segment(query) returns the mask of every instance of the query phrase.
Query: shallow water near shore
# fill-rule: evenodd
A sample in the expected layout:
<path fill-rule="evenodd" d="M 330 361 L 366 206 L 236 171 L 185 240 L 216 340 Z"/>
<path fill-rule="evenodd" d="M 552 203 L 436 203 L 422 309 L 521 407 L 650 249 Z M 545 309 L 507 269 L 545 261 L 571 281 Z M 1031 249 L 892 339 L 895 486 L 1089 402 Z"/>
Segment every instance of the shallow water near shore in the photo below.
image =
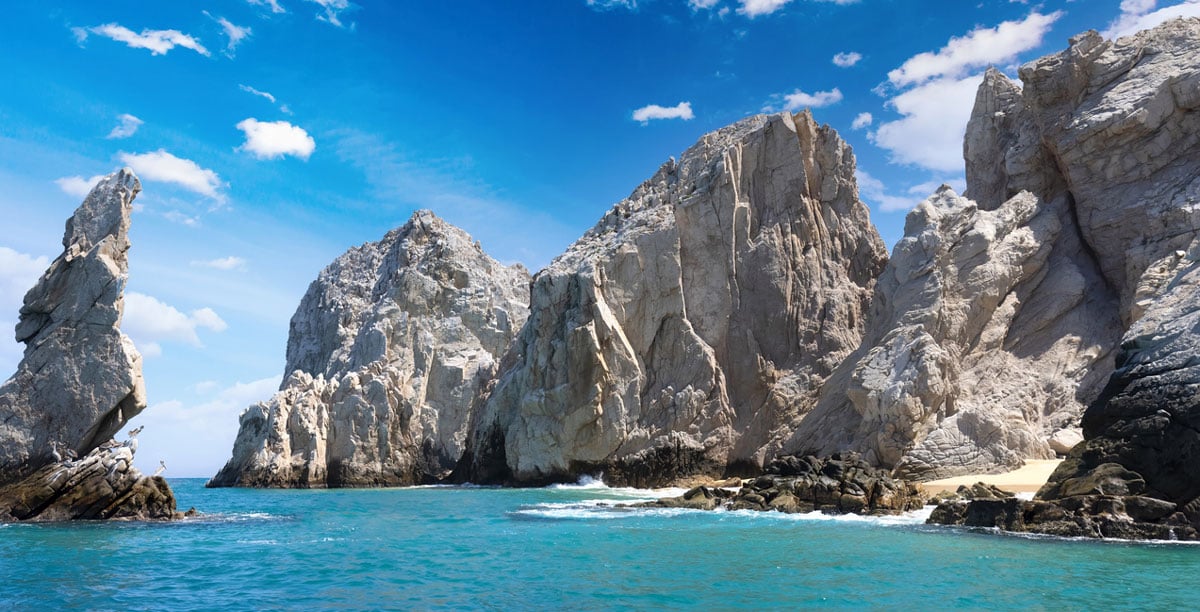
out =
<path fill-rule="evenodd" d="M 303 491 L 204 489 L 202 479 L 172 479 L 181 507 L 196 506 L 205 516 L 169 524 L 117 523 L 0 526 L 0 599 L 11 609 L 234 609 L 389 608 L 442 609 L 786 608 L 819 607 L 1102 608 L 1106 609 L 1191 608 L 1200 594 L 1200 546 L 1079 541 L 1003 536 L 922 525 L 924 514 L 878 518 L 615 508 L 610 505 L 655 497 L 654 493 L 589 484 L 525 490 L 437 487 L 399 489 Z"/>

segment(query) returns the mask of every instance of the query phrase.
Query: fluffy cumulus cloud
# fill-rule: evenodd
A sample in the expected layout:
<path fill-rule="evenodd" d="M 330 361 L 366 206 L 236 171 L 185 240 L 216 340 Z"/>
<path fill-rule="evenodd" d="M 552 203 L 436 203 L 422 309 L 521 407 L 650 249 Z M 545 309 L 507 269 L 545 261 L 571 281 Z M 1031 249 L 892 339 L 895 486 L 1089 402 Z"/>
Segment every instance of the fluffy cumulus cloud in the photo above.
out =
<path fill-rule="evenodd" d="M 216 22 L 222 29 L 227 38 L 227 44 L 223 54 L 232 58 L 238 45 L 252 34 L 251 28 L 235 25 L 224 17 L 215 16 L 207 11 L 202 11 L 204 15 Z"/>
<path fill-rule="evenodd" d="M 75 27 L 73 31 L 78 41 L 82 43 L 87 37 L 89 33 L 94 34 L 127 44 L 130 48 L 140 48 L 149 50 L 154 55 L 164 55 L 177 46 L 192 50 L 204 56 L 210 56 L 209 51 L 202 45 L 198 39 L 174 29 L 166 30 L 158 30 L 144 29 L 138 33 L 116 23 L 111 23 L 84 29 Z"/>
<path fill-rule="evenodd" d="M 306 0 L 309 2 L 319 5 L 323 11 L 317 15 L 318 20 L 324 21 L 338 27 L 344 27 L 341 17 L 342 13 L 351 7 L 349 0 Z"/>
<path fill-rule="evenodd" d="M 136 154 L 122 152 L 118 156 L 122 163 L 132 168 L 142 180 L 156 181 L 176 184 L 185 189 L 208 197 L 222 203 L 225 198 L 221 190 L 223 185 L 217 173 L 200 166 L 193 161 L 178 157 L 162 149 L 153 152 Z"/>
<path fill-rule="evenodd" d="M 1188 0 L 1156 10 L 1157 4 L 1156 0 L 1123 0 L 1120 5 L 1121 14 L 1110 24 L 1103 34 L 1106 38 L 1114 39 L 1130 35 L 1142 30 L 1152 28 L 1168 20 L 1183 17 L 1200 17 L 1200 0 Z"/>
<path fill-rule="evenodd" d="M 632 118 L 644 124 L 651 120 L 674 119 L 690 120 L 694 118 L 694 114 L 690 102 L 682 102 L 672 107 L 665 107 L 655 104 L 648 105 L 638 109 L 632 113 Z"/>
<path fill-rule="evenodd" d="M 141 440 L 135 461 L 142 471 L 151 473 L 159 467 L 159 461 L 163 460 L 166 467 L 165 477 L 210 477 L 218 471 L 228 457 L 228 449 L 232 448 L 239 426 L 239 416 L 247 407 L 270 398 L 280 385 L 281 377 L 276 375 L 247 382 L 236 382 L 225 387 L 214 381 L 201 381 L 192 386 L 193 397 L 174 399 L 154 404 L 136 418 L 136 424 L 143 425 L 154 434 Z M 224 449 L 225 454 L 215 453 L 212 449 Z"/>
<path fill-rule="evenodd" d="M 996 64 L 1010 63 L 1021 53 L 1040 46 L 1045 35 L 1063 13 L 1059 11 L 1049 14 L 1034 12 L 1021 21 L 1006 21 L 993 28 L 980 27 L 963 36 L 951 38 L 947 44 L 936 52 L 925 52 L 908 59 L 899 67 L 887 73 L 889 82 L 898 87 L 917 85 L 938 78 L 953 78 L 962 76 L 970 71 Z"/>
<path fill-rule="evenodd" d="M 200 308 L 187 314 L 151 296 L 136 292 L 127 292 L 125 296 L 125 310 L 121 328 L 130 337 L 143 355 L 153 357 L 162 355 L 162 342 L 177 342 L 196 347 L 203 347 L 197 330 L 204 329 L 214 332 L 223 332 L 228 326 L 211 308 Z"/>
<path fill-rule="evenodd" d="M 1062 13 L 1043 14 L 1035 11 L 1022 20 L 1007 21 L 991 28 L 979 27 L 962 36 L 952 38 L 939 50 L 919 54 L 910 58 L 888 74 L 888 87 L 894 95 L 886 105 L 899 114 L 901 118 L 881 123 L 869 136 L 874 144 L 890 152 L 893 162 L 914 165 L 938 172 L 960 172 L 962 167 L 962 140 L 980 78 L 979 70 L 989 65 L 1011 63 L 1022 53 L 1040 46 L 1044 37 Z"/>
<path fill-rule="evenodd" d="M 862 54 L 855 52 L 841 52 L 834 55 L 832 59 L 833 64 L 840 67 L 851 67 L 858 63 L 862 58 Z"/>
<path fill-rule="evenodd" d="M 892 98 L 887 104 L 901 115 L 900 119 L 883 123 L 870 135 L 871 142 L 890 152 L 893 162 L 911 164 L 932 170 L 946 172 L 960 171 L 963 167 L 962 142 L 980 80 L 978 75 L 955 79 L 940 79 L 902 93 Z"/>
<path fill-rule="evenodd" d="M 140 119 L 130 114 L 122 114 L 118 116 L 119 123 L 110 132 L 107 137 L 109 139 L 117 139 L 126 138 L 132 136 L 144 122 Z"/>
<path fill-rule="evenodd" d="M 315 149 L 315 140 L 303 129 L 285 121 L 263 122 L 249 118 L 238 123 L 236 127 L 245 134 L 246 141 L 239 149 L 250 153 L 259 159 L 275 159 L 288 155 L 307 160 Z"/>
<path fill-rule="evenodd" d="M 843 100 L 843 95 L 838 88 L 827 91 L 820 91 L 812 93 L 808 93 L 798 89 L 789 94 L 777 94 L 772 97 L 772 102 L 763 107 L 765 112 L 775 112 L 780 110 L 797 111 L 806 108 L 818 108 L 833 105 Z"/>
<path fill-rule="evenodd" d="M 75 197 L 81 200 L 87 196 L 94 187 L 104 176 L 98 175 L 87 178 L 76 175 L 74 176 L 62 177 L 54 181 L 64 193 Z"/>
<path fill-rule="evenodd" d="M 868 112 L 862 112 L 857 115 L 853 121 L 851 126 L 853 130 L 860 130 L 872 125 L 873 121 L 873 115 Z"/>
<path fill-rule="evenodd" d="M 227 271 L 244 269 L 246 265 L 246 261 L 242 258 L 234 256 L 229 256 L 210 260 L 195 260 L 191 262 L 191 266 L 204 267 Z"/>

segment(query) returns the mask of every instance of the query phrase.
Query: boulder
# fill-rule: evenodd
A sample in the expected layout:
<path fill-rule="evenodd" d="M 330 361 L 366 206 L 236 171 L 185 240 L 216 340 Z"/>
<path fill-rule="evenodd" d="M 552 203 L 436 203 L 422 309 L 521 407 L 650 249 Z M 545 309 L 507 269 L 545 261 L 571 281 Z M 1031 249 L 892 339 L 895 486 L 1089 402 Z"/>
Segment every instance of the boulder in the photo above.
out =
<path fill-rule="evenodd" d="M 1082 430 L 1078 428 L 1065 428 L 1058 431 L 1051 435 L 1048 441 L 1051 449 L 1058 455 L 1065 455 L 1071 451 L 1075 446 L 1084 441 Z"/>
<path fill-rule="evenodd" d="M 277 395 L 244 411 L 230 460 L 208 486 L 316 487 L 412 485 L 438 481 L 449 473 L 463 454 L 471 405 L 493 377 L 498 361 L 527 316 L 528 273 L 520 265 L 504 266 L 487 256 L 470 236 L 423 209 L 380 241 L 353 248 L 325 268 L 310 286 L 291 321 L 285 379 Z"/>

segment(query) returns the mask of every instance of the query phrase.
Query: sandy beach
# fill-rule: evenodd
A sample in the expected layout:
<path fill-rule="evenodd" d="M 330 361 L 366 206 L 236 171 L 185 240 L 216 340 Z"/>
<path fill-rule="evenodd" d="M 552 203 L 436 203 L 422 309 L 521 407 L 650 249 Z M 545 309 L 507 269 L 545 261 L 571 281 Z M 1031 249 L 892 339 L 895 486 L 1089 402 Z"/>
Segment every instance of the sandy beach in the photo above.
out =
<path fill-rule="evenodd" d="M 1011 472 L 995 474 L 980 474 L 963 476 L 932 481 L 921 483 L 928 493 L 934 494 L 944 491 L 954 491 L 961 485 L 969 485 L 980 482 L 996 486 L 1004 490 L 1016 493 L 1034 493 L 1045 483 L 1050 475 L 1062 461 L 1061 460 L 1027 460 L 1025 466 Z"/>

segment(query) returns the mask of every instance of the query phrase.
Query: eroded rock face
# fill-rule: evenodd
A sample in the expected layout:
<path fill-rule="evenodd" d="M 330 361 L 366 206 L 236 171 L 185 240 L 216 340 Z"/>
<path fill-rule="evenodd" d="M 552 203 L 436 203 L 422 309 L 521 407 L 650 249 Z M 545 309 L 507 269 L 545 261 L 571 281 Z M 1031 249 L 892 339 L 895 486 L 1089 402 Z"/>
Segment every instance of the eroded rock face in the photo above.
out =
<path fill-rule="evenodd" d="M 102 179 L 67 222 L 63 242 L 64 252 L 53 262 L 35 286 L 25 295 L 15 338 L 27 346 L 16 373 L 0 389 L 0 482 L 9 482 L 29 474 L 51 461 L 53 444 L 83 455 L 110 437 L 147 406 L 139 352 L 119 328 L 123 307 L 123 293 L 128 271 L 128 232 L 133 199 L 140 190 L 140 183 L 130 170 L 124 170 Z"/>
<path fill-rule="evenodd" d="M 1094 245 L 1098 267 L 1120 298 L 1119 318 L 1128 326 L 1121 340 L 1113 374 L 1082 418 L 1084 442 L 1076 445 L 1032 502 L 1006 502 L 1003 508 L 967 505 L 959 523 L 990 523 L 1005 529 L 1065 535 L 1133 538 L 1200 539 L 1200 405 L 1200 271 L 1196 216 L 1200 198 L 1200 57 L 1200 19 L 1178 20 L 1112 43 L 1091 34 L 1076 38 L 1070 50 L 1023 67 L 1024 97 L 1052 112 L 1044 132 L 1076 199 L 1082 234 Z M 1088 112 L 1068 114 L 1073 99 L 1082 100 Z"/>
<path fill-rule="evenodd" d="M 1113 355 L 1123 333 L 1152 306 L 1181 265 L 1198 229 L 1200 109 L 1200 20 L 1180 20 L 1113 43 L 1092 32 L 1073 39 L 1068 50 L 1021 67 L 1022 89 L 992 69 L 981 85 L 964 144 L 969 201 L 941 192 L 911 212 L 904 237 L 880 281 L 865 346 L 833 378 L 845 382 L 848 397 L 842 401 L 834 384 L 816 412 L 804 423 L 788 450 L 818 453 L 853 447 L 911 477 L 934 478 L 1017 467 L 1023 459 L 1053 457 L 1052 441 L 1077 425 L 1085 407 L 1097 400 L 1113 368 Z"/>
<path fill-rule="evenodd" d="M 898 474 L 924 479 L 1016 468 L 1027 458 L 1053 458 L 1054 452 L 1047 441 L 1056 431 L 1075 423 L 1110 367 L 1104 359 L 1117 336 L 1118 322 L 1100 276 L 1088 273 L 1089 261 L 1073 231 L 1067 198 L 1046 202 L 1025 191 L 988 210 L 944 187 L 909 213 L 905 233 L 879 280 L 865 344 L 841 366 L 826 389 L 819 409 L 800 426 L 788 449 L 828 452 L 847 446 L 861 451 L 875 464 L 897 469 Z"/>
<path fill-rule="evenodd" d="M 856 191 L 853 153 L 831 128 L 818 126 L 808 113 L 752 117 L 706 136 L 675 161 L 669 162 L 533 280 L 530 318 L 505 360 L 496 385 L 476 416 L 472 441 L 458 476 L 475 482 L 541 483 L 603 472 L 606 482 L 651 486 L 689 475 L 761 470 L 793 425 L 813 407 L 819 388 L 843 357 L 858 345 L 873 283 L 887 257 Z"/>
<path fill-rule="evenodd" d="M 142 187 L 132 171 L 124 169 L 101 180 L 67 222 L 62 253 L 25 296 L 15 337 L 27 346 L 16 373 L 0 388 L 0 520 L 46 521 L 76 519 L 129 518 L 174 518 L 175 500 L 164 479 L 144 477 L 131 463 L 135 446 L 98 448 L 147 406 L 139 354 L 120 328 L 128 269 L 129 229 L 133 200 Z"/>
<path fill-rule="evenodd" d="M 419 211 L 402 227 L 388 233 L 381 241 L 353 248 L 330 264 L 310 287 L 292 319 L 287 352 L 287 376 L 278 393 L 268 401 L 245 410 L 231 459 L 209 486 L 303 487 L 409 485 L 438 480 L 451 471 L 463 452 L 472 401 L 494 374 L 496 363 L 527 316 L 528 273 L 520 266 L 505 267 L 486 255 L 468 235 L 426 211 Z"/>

